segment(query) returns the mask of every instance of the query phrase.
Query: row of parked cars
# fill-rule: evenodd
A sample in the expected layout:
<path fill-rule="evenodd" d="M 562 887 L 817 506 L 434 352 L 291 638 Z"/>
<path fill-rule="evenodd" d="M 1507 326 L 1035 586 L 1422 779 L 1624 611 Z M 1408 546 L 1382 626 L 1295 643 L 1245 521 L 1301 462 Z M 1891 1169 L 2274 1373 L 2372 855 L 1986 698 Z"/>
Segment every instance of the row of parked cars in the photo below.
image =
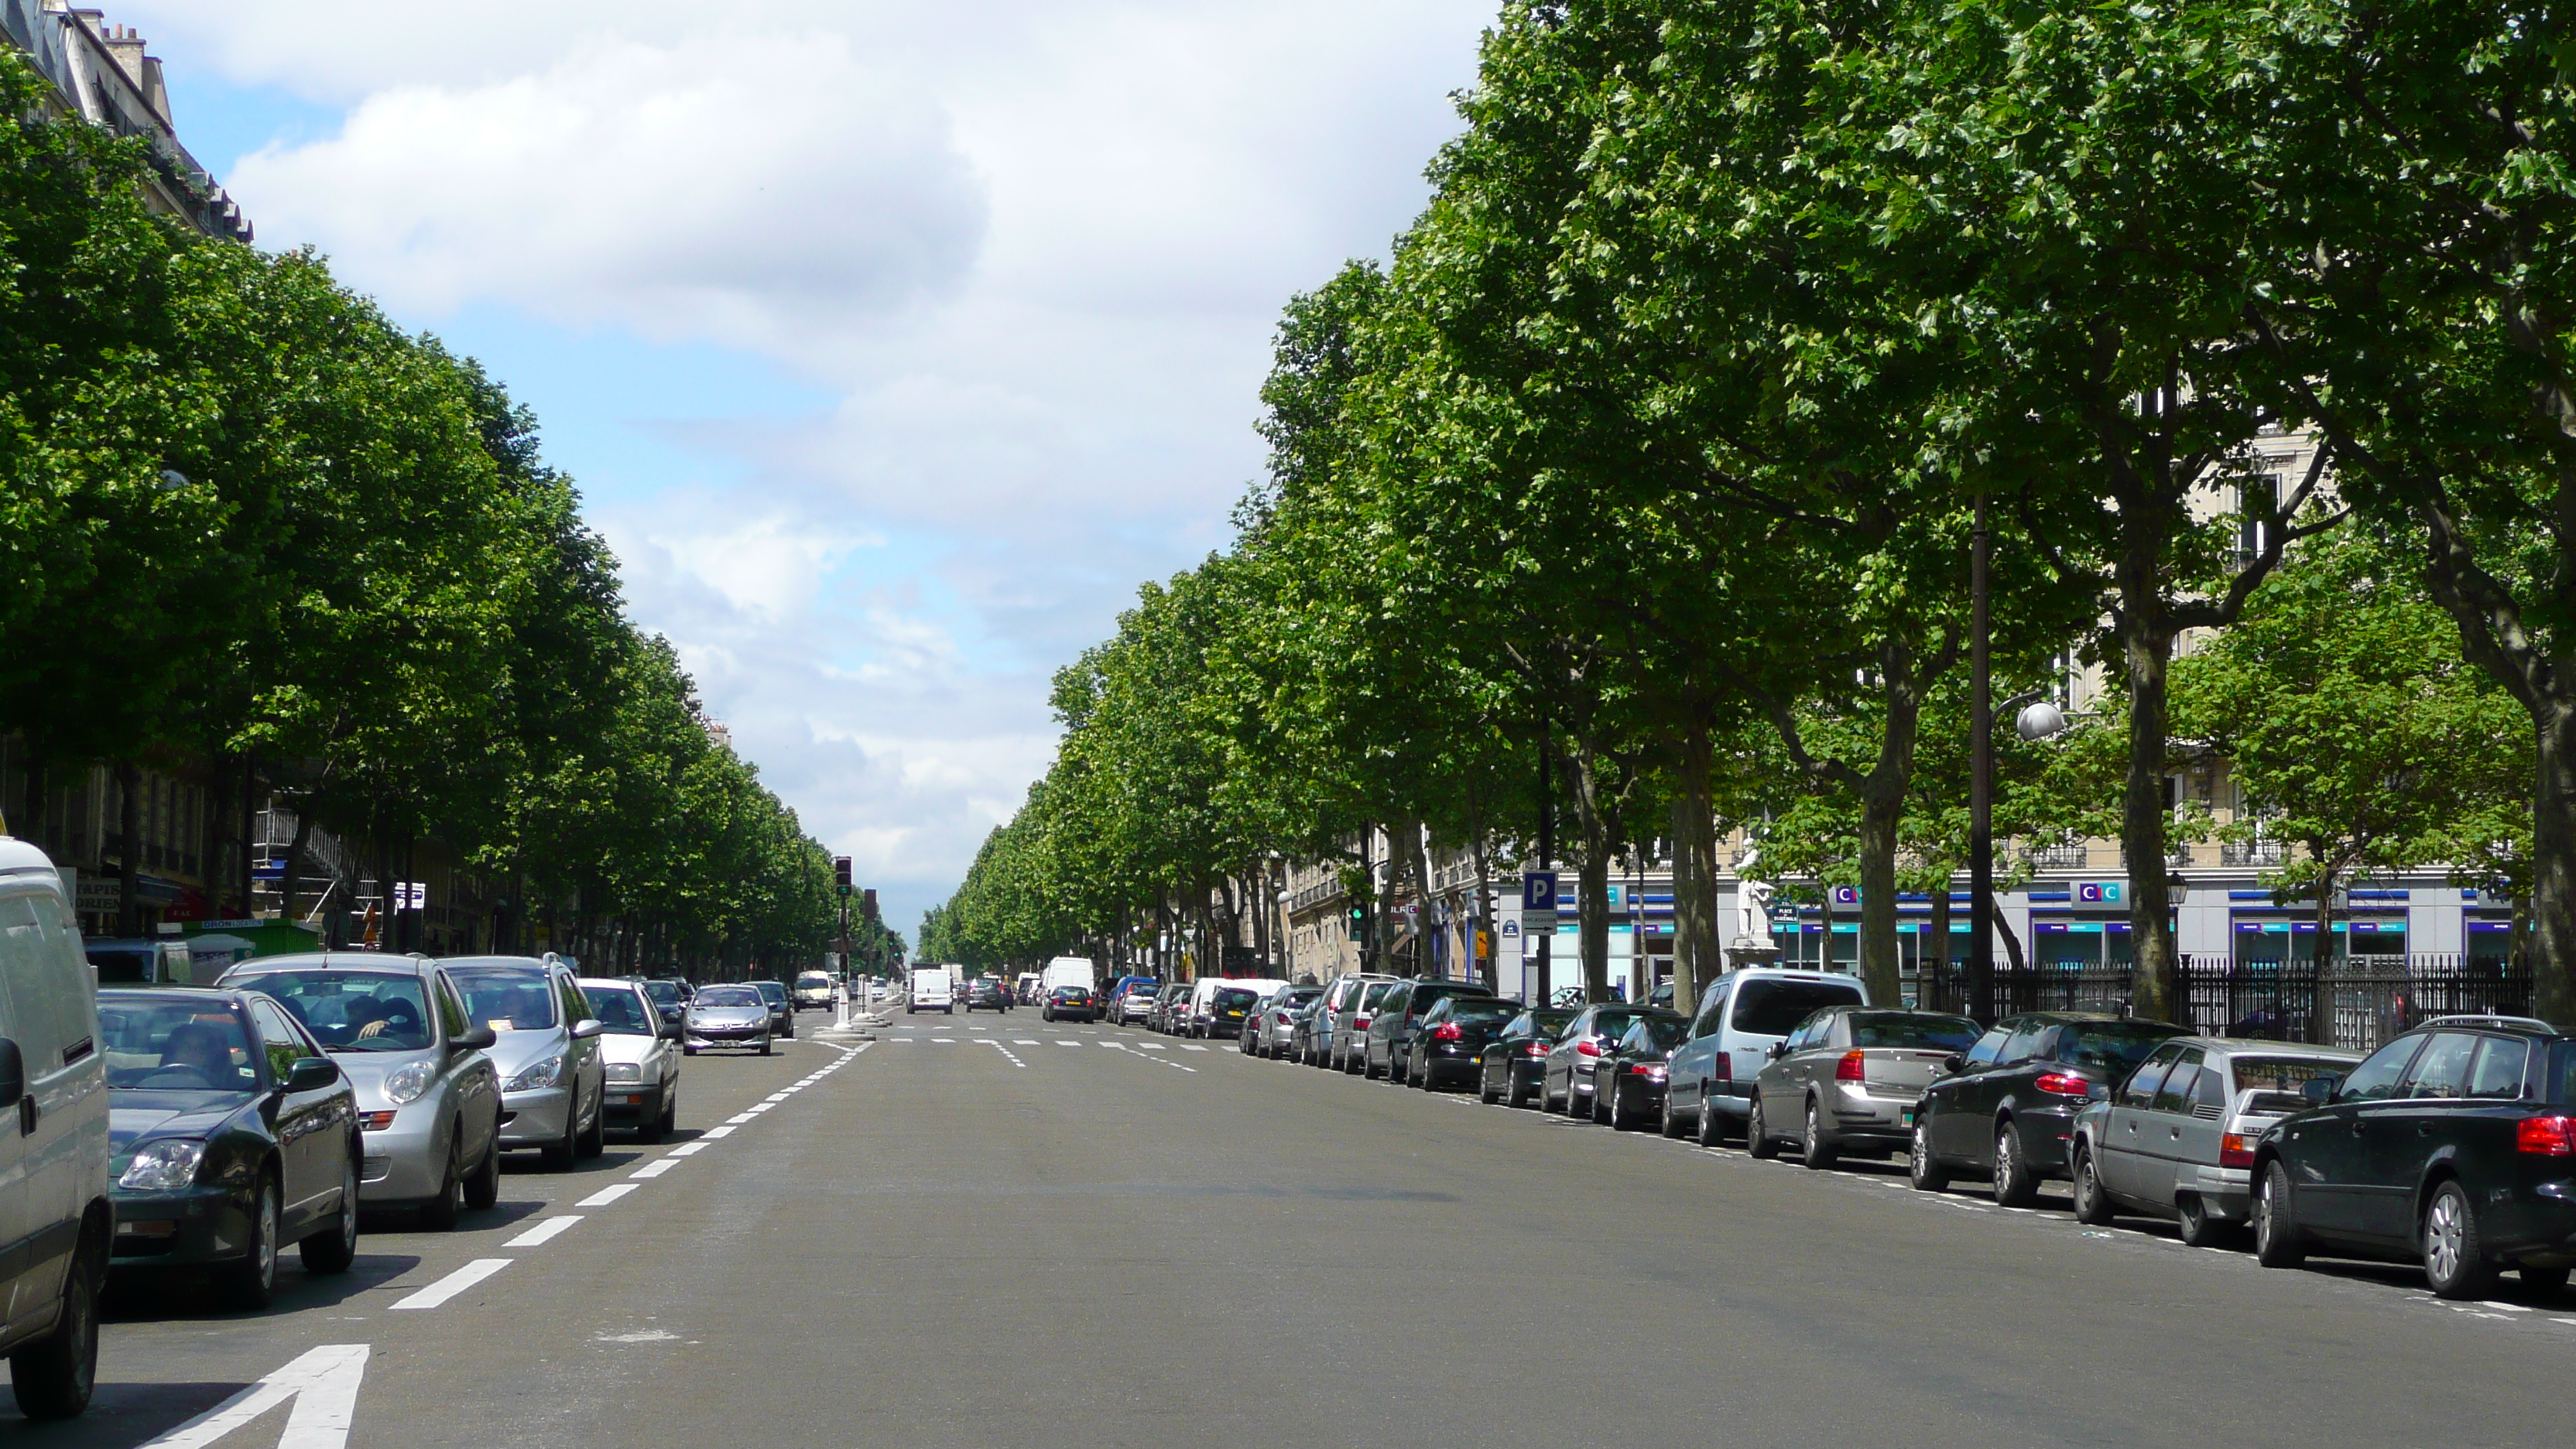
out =
<path fill-rule="evenodd" d="M 1323 986 L 1276 983 L 1132 987 L 1113 1000 L 1112 1018 L 1202 1036 L 1215 1024 L 1188 1001 L 1253 988 L 1236 1036 L 1243 1052 L 1432 1090 L 1474 1090 L 1485 1103 L 1580 1116 L 1617 1130 L 1646 1129 L 1828 1170 L 1844 1160 L 1904 1160 L 1915 1188 L 1943 1192 L 1959 1179 L 1985 1181 L 1999 1204 L 2030 1206 L 2049 1180 L 2069 1183 L 2075 1216 L 2092 1225 L 2126 1216 L 2166 1220 L 2194 1246 L 2248 1245 L 2266 1266 L 2293 1267 L 2315 1254 L 2419 1263 L 2437 1295 L 2483 1297 L 2508 1270 L 2531 1292 L 2557 1293 L 2576 1264 L 2576 1040 L 2539 1020 L 2501 1014 L 2428 1019 L 2367 1054 L 2316 1045 L 2195 1034 L 2179 1024 L 2083 1012 L 2033 1012 L 1985 1025 L 1962 1016 L 1874 1004 L 1855 976 L 1751 967 L 1713 981 L 1689 1016 L 1652 1003 L 1530 1008 L 1475 983 L 1350 974 Z"/>
<path fill-rule="evenodd" d="M 498 1200 L 502 1154 L 525 1150 L 556 1169 L 600 1153 L 611 1129 L 658 1141 L 676 1125 L 682 1057 L 720 1046 L 769 1053 L 775 1035 L 792 1035 L 796 1004 L 777 981 L 692 987 L 685 981 L 581 976 L 561 958 L 313 953 L 242 960 L 209 986 L 98 986 L 51 861 L 28 843 L 0 836 L 0 1111 L 16 1114 L 19 1131 L 0 1134 L 0 1216 L 20 1225 L 4 1261 L 11 1302 L 0 1335 L 20 1409 L 35 1418 L 65 1418 L 86 1408 L 95 1378 L 99 1296 L 112 1282 L 183 1270 L 206 1273 L 227 1308 L 266 1307 L 283 1250 L 293 1246 L 310 1274 L 345 1272 L 355 1260 L 363 1213 L 398 1208 L 434 1231 Z"/>

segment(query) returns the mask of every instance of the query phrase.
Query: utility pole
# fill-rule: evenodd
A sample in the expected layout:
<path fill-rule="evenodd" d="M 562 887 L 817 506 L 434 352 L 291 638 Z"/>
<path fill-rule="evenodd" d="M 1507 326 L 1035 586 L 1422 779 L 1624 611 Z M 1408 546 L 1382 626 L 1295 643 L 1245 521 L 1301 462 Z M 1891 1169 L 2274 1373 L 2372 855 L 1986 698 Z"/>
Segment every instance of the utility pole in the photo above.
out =
<path fill-rule="evenodd" d="M 1541 731 L 1538 785 L 1538 840 L 1539 870 L 1553 871 L 1553 805 L 1551 772 L 1552 724 L 1543 717 Z M 1528 1005 L 1542 1009 L 1552 1004 L 1552 944 L 1555 931 L 1551 929 L 1539 939 L 1537 958 L 1537 998 Z"/>
<path fill-rule="evenodd" d="M 849 856 L 835 856 L 834 864 L 838 905 L 839 947 L 839 969 L 845 977 L 851 973 L 850 942 L 850 899 L 853 883 L 852 860 Z"/>
<path fill-rule="evenodd" d="M 1971 760 L 1970 805 L 1971 940 L 1967 965 L 1966 1013 L 1984 1024 L 1995 1020 L 1993 993 L 1994 948 L 1992 802 L 1994 766 L 1990 642 L 1990 580 L 1991 548 L 1986 495 L 1976 496 L 1971 556 L 1972 641 Z"/>

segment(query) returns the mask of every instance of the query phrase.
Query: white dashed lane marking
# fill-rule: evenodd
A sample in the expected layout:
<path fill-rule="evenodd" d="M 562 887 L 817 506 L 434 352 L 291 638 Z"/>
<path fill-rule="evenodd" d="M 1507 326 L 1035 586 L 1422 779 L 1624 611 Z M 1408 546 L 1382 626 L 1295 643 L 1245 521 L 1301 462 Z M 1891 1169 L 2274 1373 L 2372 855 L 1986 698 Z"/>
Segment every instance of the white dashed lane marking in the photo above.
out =
<path fill-rule="evenodd" d="M 628 1182 L 614 1185 L 577 1202 L 576 1207 L 596 1207 L 608 1205 L 627 1195 L 639 1190 L 639 1184 Z"/>
<path fill-rule="evenodd" d="M 437 1307 L 510 1266 L 516 1260 L 496 1258 L 475 1260 L 391 1305 L 392 1310 L 425 1310 Z"/>
<path fill-rule="evenodd" d="M 577 1213 L 548 1218 L 504 1243 L 504 1248 L 528 1248 L 542 1245 L 583 1220 Z"/>

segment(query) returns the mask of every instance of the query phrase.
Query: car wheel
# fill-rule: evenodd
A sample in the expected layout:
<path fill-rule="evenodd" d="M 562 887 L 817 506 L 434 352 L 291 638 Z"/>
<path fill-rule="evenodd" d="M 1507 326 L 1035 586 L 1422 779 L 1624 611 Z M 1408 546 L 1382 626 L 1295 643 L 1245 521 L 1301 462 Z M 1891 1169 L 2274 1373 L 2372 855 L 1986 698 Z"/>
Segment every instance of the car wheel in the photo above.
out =
<path fill-rule="evenodd" d="M 2189 1194 L 2177 1200 L 2178 1230 L 2181 1241 L 2189 1247 L 2215 1247 L 2225 1228 L 2224 1222 L 2210 1213 L 2204 1200 L 2197 1194 Z"/>
<path fill-rule="evenodd" d="M 600 1097 L 594 1099 L 590 1126 L 579 1135 L 576 1145 L 576 1156 L 583 1159 L 595 1158 L 603 1154 L 605 1145 L 604 1090 Z"/>
<path fill-rule="evenodd" d="M 455 1230 L 462 1213 L 464 1185 L 461 1156 L 462 1131 L 459 1123 L 451 1132 L 451 1143 L 437 1193 L 423 1208 L 421 1213 L 422 1225 L 427 1231 L 442 1232 Z M 569 1166 L 569 1130 L 562 1150 L 567 1154 L 563 1159 L 563 1165 Z"/>
<path fill-rule="evenodd" d="M 1714 1149 L 1720 1146 L 1723 1140 L 1722 1118 L 1703 1090 L 1697 1112 L 1694 1137 L 1697 1145 L 1706 1149 Z"/>
<path fill-rule="evenodd" d="M 1668 1084 L 1665 1096 L 1660 1104 L 1658 1126 L 1660 1135 L 1668 1139 L 1677 1139 L 1683 1136 L 1681 1124 L 1673 1109 Z"/>
<path fill-rule="evenodd" d="M 1801 1147 L 1801 1162 L 1811 1170 L 1824 1170 L 1833 1167 L 1839 1159 L 1839 1148 L 1825 1138 L 1819 1104 L 1812 1098 L 1808 1101 Z"/>
<path fill-rule="evenodd" d="M 1918 1119 L 1913 1129 L 1909 1153 L 1909 1178 L 1915 1189 L 1936 1192 L 1946 1190 L 1950 1180 L 1949 1172 L 1940 1164 L 1931 1147 L 1927 1122 Z"/>
<path fill-rule="evenodd" d="M 2026 1207 L 2037 1201 L 2038 1179 L 2028 1168 L 2015 1126 L 2008 1120 L 1998 1127 L 1994 1155 L 1992 1182 L 1993 1199 L 1999 1206 Z"/>
<path fill-rule="evenodd" d="M 488 1143 L 477 1171 L 467 1179 L 464 1190 L 465 1206 L 477 1210 L 489 1209 L 497 1203 L 500 1190 L 500 1171 L 499 1118 L 496 1112 Z"/>
<path fill-rule="evenodd" d="M 645 1140 L 657 1143 L 666 1139 L 676 1126 L 676 1086 L 665 1088 L 658 1111 L 644 1131 Z"/>
<path fill-rule="evenodd" d="M 577 1123 L 573 1120 L 574 1113 L 568 1111 L 566 1124 L 559 1141 L 546 1145 L 540 1149 L 541 1162 L 549 1170 L 562 1171 L 572 1166 L 578 1155 L 578 1140 Z"/>
<path fill-rule="evenodd" d="M 1373 1055 L 1363 1052 L 1362 1074 L 1365 1080 L 1375 1080 L 1381 1075 L 1380 1070 Z"/>
<path fill-rule="evenodd" d="M 235 1311 L 264 1311 L 272 1302 L 279 1251 L 281 1209 L 279 1188 L 273 1172 L 262 1172 L 251 1224 L 252 1237 L 240 1262 L 225 1264 L 213 1274 L 218 1297 L 226 1308 Z"/>
<path fill-rule="evenodd" d="M 1478 1095 L 1480 1103 L 1487 1105 L 1497 1104 L 1501 1099 L 1501 1094 L 1497 1092 L 1492 1083 L 1492 1077 L 1489 1071 L 1480 1070 L 1478 1082 Z"/>
<path fill-rule="evenodd" d="M 1746 1150 L 1751 1157 L 1758 1159 L 1771 1159 L 1777 1154 L 1777 1142 L 1769 1135 L 1763 1099 L 1758 1093 L 1751 1099 L 1746 1132 Z"/>
<path fill-rule="evenodd" d="M 2079 1222 L 2091 1226 L 2106 1225 L 2113 1221 L 2115 1213 L 2107 1193 L 2100 1182 L 2097 1162 L 2090 1148 L 2080 1144 L 2076 1148 L 2072 1175 L 2075 1216 Z"/>
<path fill-rule="evenodd" d="M 2306 1249 L 2304 1235 L 2296 1223 L 2292 1186 L 2288 1171 L 2277 1158 L 2267 1163 L 2251 1207 L 2257 1261 L 2269 1268 L 2297 1268 L 2305 1261 Z"/>
<path fill-rule="evenodd" d="M 2483 1298 L 2493 1288 L 2497 1267 L 2486 1259 L 2482 1239 L 2469 1197 L 2457 1181 L 2447 1181 L 2438 1186 L 2424 1212 L 2421 1230 L 2422 1251 L 2427 1280 L 2436 1296 L 2447 1299 Z"/>
<path fill-rule="evenodd" d="M 758 1049 L 758 1054 L 764 1057 L 768 1057 L 774 1055 L 774 1044 L 771 1038 L 765 1037 L 761 1040 Z"/>
<path fill-rule="evenodd" d="M 10 1355 L 12 1390 L 20 1410 L 32 1420 L 59 1420 L 79 1415 L 89 1406 L 94 1388 L 98 1343 L 97 1299 L 108 1250 L 103 1241 L 94 1245 L 86 1233 L 67 1275 L 54 1331 L 38 1343 Z"/>
<path fill-rule="evenodd" d="M 694 1046 L 684 1044 L 683 1049 L 683 1055 L 689 1057 L 693 1057 L 698 1054 L 698 1048 Z"/>
<path fill-rule="evenodd" d="M 307 1274 L 337 1274 L 348 1270 L 353 1265 L 358 1235 L 358 1202 L 360 1173 L 356 1154 L 344 1155 L 342 1193 L 339 1208 L 329 1226 L 300 1240 L 298 1246 L 300 1261 Z"/>

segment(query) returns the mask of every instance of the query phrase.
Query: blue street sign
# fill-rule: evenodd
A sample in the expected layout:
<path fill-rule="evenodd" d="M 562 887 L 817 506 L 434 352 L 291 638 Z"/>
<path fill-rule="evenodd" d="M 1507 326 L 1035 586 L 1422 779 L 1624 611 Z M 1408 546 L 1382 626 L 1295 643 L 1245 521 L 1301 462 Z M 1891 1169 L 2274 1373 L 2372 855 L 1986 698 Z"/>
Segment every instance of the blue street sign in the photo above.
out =
<path fill-rule="evenodd" d="M 1558 874 L 1553 871 L 1529 871 L 1524 873 L 1522 907 L 1524 911 L 1555 911 L 1558 906 Z"/>

